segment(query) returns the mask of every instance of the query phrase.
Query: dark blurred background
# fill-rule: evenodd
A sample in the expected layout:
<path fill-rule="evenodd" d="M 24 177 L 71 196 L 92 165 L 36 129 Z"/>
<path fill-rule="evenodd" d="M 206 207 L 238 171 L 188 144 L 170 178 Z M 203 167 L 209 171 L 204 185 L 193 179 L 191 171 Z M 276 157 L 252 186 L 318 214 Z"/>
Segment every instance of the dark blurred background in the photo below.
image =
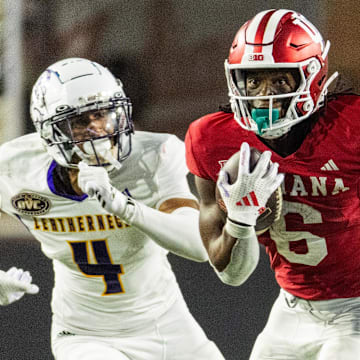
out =
<path fill-rule="evenodd" d="M 227 90 L 223 64 L 234 36 L 240 25 L 260 11 L 270 8 L 285 8 L 299 11 L 309 19 L 332 44 L 329 55 L 331 73 L 337 69 L 346 80 L 352 80 L 355 92 L 360 88 L 358 57 L 360 25 L 359 19 L 360 3 L 356 0 L 339 1 L 333 0 L 254 1 L 228 0 L 135 0 L 0 0 L 0 143 L 33 130 L 28 110 L 31 87 L 43 70 L 49 65 L 65 57 L 85 57 L 105 65 L 123 81 L 126 91 L 134 103 L 134 120 L 136 129 L 174 133 L 182 139 L 190 122 L 207 113 L 217 111 L 219 105 L 227 103 Z M 256 337 L 264 326 L 272 304 L 278 292 L 266 254 L 262 250 L 260 264 L 247 283 L 238 289 L 221 284 L 208 264 L 198 264 L 170 255 L 170 259 L 191 311 L 207 333 L 219 346 L 227 360 L 246 360 Z M 0 341 L 0 360 L 52 359 L 49 338 L 51 314 L 49 305 L 53 280 L 51 262 L 42 255 L 39 244 L 10 219 L 4 216 L 0 220 L 0 269 L 5 270 L 13 265 L 30 270 L 41 291 L 38 296 L 28 296 L 16 303 L 0 309 L 1 332 Z"/>

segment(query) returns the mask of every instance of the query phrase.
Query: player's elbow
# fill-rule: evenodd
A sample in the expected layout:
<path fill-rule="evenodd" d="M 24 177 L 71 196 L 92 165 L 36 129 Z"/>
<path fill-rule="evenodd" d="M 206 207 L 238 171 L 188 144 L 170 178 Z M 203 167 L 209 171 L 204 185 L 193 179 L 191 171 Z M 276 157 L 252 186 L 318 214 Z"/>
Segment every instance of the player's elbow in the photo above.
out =
<path fill-rule="evenodd" d="M 228 285 L 236 287 L 240 286 L 245 283 L 254 271 L 256 267 L 256 265 L 255 264 L 253 268 L 249 268 L 244 271 L 240 272 L 237 276 L 227 276 L 221 277 L 219 278 L 223 281 L 222 282 Z"/>
<path fill-rule="evenodd" d="M 197 252 L 195 261 L 200 262 L 206 262 L 210 259 L 209 258 L 207 253 L 204 247 L 202 250 Z"/>
<path fill-rule="evenodd" d="M 198 262 L 205 262 L 209 260 L 209 258 L 206 249 L 200 244 L 195 248 L 194 246 L 191 250 L 191 251 L 186 254 L 182 254 L 182 256 L 187 258 L 193 261 Z"/>

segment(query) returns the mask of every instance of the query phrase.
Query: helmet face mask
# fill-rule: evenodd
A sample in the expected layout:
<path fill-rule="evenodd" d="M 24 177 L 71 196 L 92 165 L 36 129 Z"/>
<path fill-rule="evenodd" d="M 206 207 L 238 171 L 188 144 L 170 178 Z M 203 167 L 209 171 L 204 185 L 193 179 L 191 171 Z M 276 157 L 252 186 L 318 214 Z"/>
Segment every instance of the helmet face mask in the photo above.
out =
<path fill-rule="evenodd" d="M 39 78 L 33 88 L 31 100 L 31 116 L 37 131 L 45 142 L 49 154 L 62 166 L 76 168 L 79 161 L 83 160 L 90 165 L 120 168 L 120 163 L 128 157 L 131 151 L 131 135 L 134 131 L 132 120 L 132 106 L 130 100 L 124 93 L 121 82 L 115 78 L 107 69 L 98 64 L 85 59 L 73 58 L 60 61 L 49 67 Z"/>
<path fill-rule="evenodd" d="M 225 61 L 225 70 L 229 92 L 230 103 L 236 120 L 244 129 L 252 131 L 262 137 L 270 139 L 277 138 L 285 134 L 296 124 L 306 119 L 323 104 L 329 83 L 336 77 L 337 73 L 327 81 L 327 55 L 329 48 L 329 41 L 325 46 L 322 37 L 315 27 L 301 15 L 290 10 L 264 10 L 242 26 L 236 35 L 230 51 L 229 57 Z M 297 86 L 290 91 L 281 91 L 261 96 L 255 95 L 251 97 L 246 88 L 246 76 L 248 72 L 257 73 L 265 71 L 291 72 L 295 75 Z M 254 110 L 253 104 L 259 101 L 268 104 L 268 109 Z M 278 109 L 281 103 L 283 109 Z"/>
<path fill-rule="evenodd" d="M 314 110 L 314 104 L 307 87 L 310 82 L 306 81 L 303 68 L 307 63 L 296 66 L 290 67 L 286 64 L 268 68 L 260 68 L 256 69 L 247 67 L 243 70 L 236 65 L 233 70 L 227 63 L 228 69 L 227 73 L 232 77 L 227 81 L 231 83 L 232 92 L 230 96 L 230 101 L 237 121 L 244 129 L 253 131 L 257 134 L 265 138 L 277 138 L 288 132 L 292 126 L 307 118 Z M 246 74 L 248 70 L 261 72 L 266 71 L 271 72 L 275 70 L 281 73 L 296 72 L 296 87 L 290 92 L 279 93 L 260 96 L 258 95 L 249 96 L 246 86 Z M 268 114 L 264 114 L 260 124 L 254 116 L 254 108 L 253 103 L 260 100 L 268 105 Z M 279 114 L 274 113 L 274 109 L 278 109 L 281 104 L 281 110 L 279 109 Z M 302 113 L 299 108 L 303 109 Z"/>

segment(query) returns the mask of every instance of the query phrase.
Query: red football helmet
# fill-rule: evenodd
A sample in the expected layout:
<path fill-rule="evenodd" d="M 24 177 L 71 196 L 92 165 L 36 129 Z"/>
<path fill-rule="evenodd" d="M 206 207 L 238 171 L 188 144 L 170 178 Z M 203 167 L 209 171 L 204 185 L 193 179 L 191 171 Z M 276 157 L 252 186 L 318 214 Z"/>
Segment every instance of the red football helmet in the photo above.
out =
<path fill-rule="evenodd" d="M 328 62 L 327 57 L 330 45 L 329 41 L 325 44 L 319 31 L 302 15 L 293 11 L 284 9 L 276 10 L 272 9 L 261 12 L 243 25 L 237 33 L 231 47 L 228 59 L 225 62 L 225 71 L 228 85 L 230 101 L 237 122 L 244 128 L 252 131 L 265 138 L 276 138 L 288 132 L 292 126 L 307 118 L 323 105 L 328 86 L 338 74 L 334 73 L 327 81 Z M 245 80 L 246 70 L 264 69 L 282 70 L 297 69 L 299 73 L 299 85 L 297 89 L 290 93 L 257 97 L 246 95 Z M 252 111 L 249 101 L 256 99 L 268 100 L 270 109 L 266 110 L 266 123 L 263 116 L 261 128 Z M 275 99 L 285 100 L 289 104 L 282 118 L 276 118 L 272 106 Z"/>

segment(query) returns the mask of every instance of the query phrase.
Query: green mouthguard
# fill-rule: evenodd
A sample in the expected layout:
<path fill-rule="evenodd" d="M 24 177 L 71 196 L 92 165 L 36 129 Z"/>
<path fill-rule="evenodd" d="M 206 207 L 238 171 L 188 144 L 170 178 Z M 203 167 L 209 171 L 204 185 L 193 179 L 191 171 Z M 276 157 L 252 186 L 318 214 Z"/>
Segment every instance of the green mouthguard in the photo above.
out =
<path fill-rule="evenodd" d="M 269 122 L 270 124 L 269 116 L 270 110 L 266 108 L 255 108 L 251 110 L 251 115 L 253 119 L 256 123 L 258 127 L 259 134 L 261 135 L 263 132 L 263 130 L 269 128 Z M 278 109 L 272 109 L 272 123 L 274 123 L 279 119 L 280 115 L 280 113 Z"/>

